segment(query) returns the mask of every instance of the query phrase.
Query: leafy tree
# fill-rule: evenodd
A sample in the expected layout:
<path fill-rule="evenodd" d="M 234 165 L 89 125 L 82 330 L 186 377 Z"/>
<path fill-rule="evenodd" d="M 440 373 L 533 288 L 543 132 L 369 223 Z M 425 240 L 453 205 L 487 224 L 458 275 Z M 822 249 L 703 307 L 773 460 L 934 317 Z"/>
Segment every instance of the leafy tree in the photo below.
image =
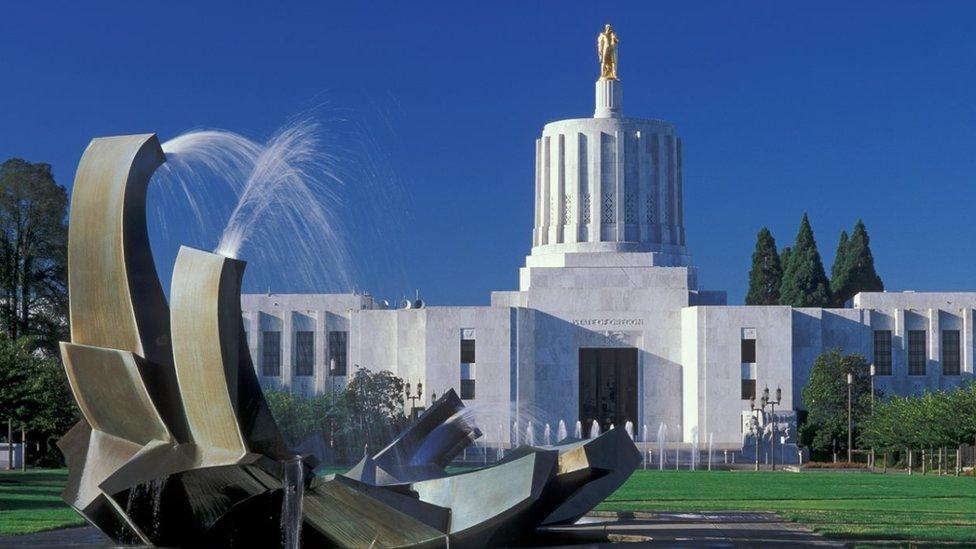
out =
<path fill-rule="evenodd" d="M 66 254 L 67 232 L 66 216 L 68 199 L 64 187 L 57 185 L 48 164 L 33 164 L 20 159 L 10 159 L 0 165 L 0 297 L 0 328 L 13 340 L 25 335 L 39 336 L 32 340 L 54 354 L 57 349 L 57 343 L 66 331 Z"/>
<path fill-rule="evenodd" d="M 835 297 L 834 301 L 836 306 L 841 306 L 858 293 L 864 291 L 884 291 L 884 284 L 875 269 L 873 256 L 869 244 L 870 240 L 863 222 L 858 220 L 848 243 L 844 244 L 845 248 L 841 264 L 836 259 L 832 271 L 831 290 Z"/>
<path fill-rule="evenodd" d="M 374 448 L 377 448 L 391 440 L 405 423 L 404 406 L 404 381 L 388 371 L 372 372 L 364 368 L 358 368 L 349 381 L 345 394 L 346 405 L 352 420 L 359 425 L 363 442 Z"/>
<path fill-rule="evenodd" d="M 899 451 L 907 449 L 922 449 L 973 443 L 976 438 L 976 383 L 971 382 L 966 386 L 948 391 L 931 392 L 919 397 L 896 397 L 887 402 L 879 403 L 872 414 L 863 421 L 860 439 L 861 446 L 887 451 Z"/>
<path fill-rule="evenodd" d="M 9 339 L 6 335 L 0 334 L 0 411 L 2 420 L 12 419 L 16 425 L 26 425 L 29 440 L 44 442 L 45 464 L 55 464 L 62 460 L 54 446 L 54 442 L 78 420 L 78 413 L 62 367 L 58 359 L 36 350 L 30 351 L 34 344 L 27 338 L 21 338 L 15 341 Z"/>
<path fill-rule="evenodd" d="M 800 227 L 785 270 L 780 290 L 780 304 L 796 307 L 827 307 L 830 303 L 830 294 L 829 285 L 807 214 L 803 214 Z"/>
<path fill-rule="evenodd" d="M 390 442 L 407 422 L 403 409 L 404 395 L 404 384 L 402 379 L 387 371 L 373 372 L 360 367 L 352 376 L 346 388 L 340 392 L 307 397 L 272 388 L 265 389 L 265 395 L 272 413 L 288 443 L 294 447 L 300 445 L 310 437 L 319 436 L 332 448 L 333 457 L 339 461 L 356 460 L 363 456 L 364 446 L 377 450 Z"/>
<path fill-rule="evenodd" d="M 870 382 L 869 367 L 865 358 L 858 354 L 842 355 L 839 350 L 833 349 L 819 355 L 813 365 L 808 383 L 802 390 L 803 400 L 807 410 L 807 420 L 800 430 L 801 439 L 804 444 L 817 451 L 831 451 L 836 440 L 837 448 L 846 450 L 848 429 L 848 394 L 847 375 L 852 373 L 852 416 L 855 436 L 860 422 L 870 413 Z"/>
<path fill-rule="evenodd" d="M 779 256 L 774 239 L 768 228 L 764 227 L 758 232 L 756 246 L 752 256 L 752 265 L 749 275 L 749 288 L 746 298 L 746 305 L 774 305 L 778 303 L 782 273 Z"/>

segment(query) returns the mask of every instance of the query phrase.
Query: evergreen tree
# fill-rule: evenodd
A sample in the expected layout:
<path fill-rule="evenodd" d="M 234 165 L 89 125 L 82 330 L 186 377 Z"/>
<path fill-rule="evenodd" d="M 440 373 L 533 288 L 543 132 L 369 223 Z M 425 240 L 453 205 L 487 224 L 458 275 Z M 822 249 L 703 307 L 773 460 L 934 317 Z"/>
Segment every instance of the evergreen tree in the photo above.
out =
<path fill-rule="evenodd" d="M 845 278 L 844 273 L 846 272 L 849 263 L 847 254 L 849 247 L 849 236 L 845 229 L 841 233 L 834 261 L 832 265 L 830 283 L 830 288 L 833 299 L 832 306 L 837 307 L 843 307 L 845 301 L 840 297 L 842 296 L 841 287 Z"/>
<path fill-rule="evenodd" d="M 752 258 L 752 265 L 749 275 L 749 289 L 745 300 L 747 305 L 778 305 L 782 272 L 779 256 L 774 238 L 768 228 L 764 227 L 758 232 L 756 245 Z"/>
<path fill-rule="evenodd" d="M 782 251 L 780 255 L 780 263 L 782 272 L 785 274 L 788 267 L 788 263 L 791 255 L 792 249 L 791 247 L 785 247 Z"/>
<path fill-rule="evenodd" d="M 826 307 L 830 305 L 830 295 L 829 282 L 826 276 L 820 255 L 817 248 L 813 232 L 806 213 L 804 213 L 796 239 L 791 251 L 780 289 L 780 304 L 796 307 Z"/>
<path fill-rule="evenodd" d="M 837 273 L 833 275 L 831 282 L 831 289 L 835 296 L 835 302 L 841 307 L 857 293 L 867 291 L 884 291 L 884 286 L 882 280 L 876 272 L 872 253 L 869 244 L 869 237 L 863 222 L 858 220 L 845 250 L 843 263 Z"/>

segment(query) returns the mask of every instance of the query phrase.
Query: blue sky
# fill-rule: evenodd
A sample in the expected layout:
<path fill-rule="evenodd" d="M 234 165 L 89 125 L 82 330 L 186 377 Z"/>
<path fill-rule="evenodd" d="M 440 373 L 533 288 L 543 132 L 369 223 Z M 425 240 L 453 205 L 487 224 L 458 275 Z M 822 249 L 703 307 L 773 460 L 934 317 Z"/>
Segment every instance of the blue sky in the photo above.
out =
<path fill-rule="evenodd" d="M 344 216 L 358 223 L 346 243 L 357 259 L 357 284 L 383 297 L 396 297 L 419 287 L 432 304 L 485 304 L 491 291 L 517 288 L 517 271 L 531 245 L 534 141 L 547 121 L 590 115 L 596 67 L 593 41 L 603 22 L 613 22 L 621 37 L 620 66 L 627 115 L 672 120 L 684 139 L 687 240 L 705 288 L 728 290 L 730 303 L 742 302 L 756 231 L 769 225 L 780 247 L 790 244 L 803 211 L 809 212 L 828 271 L 839 232 L 863 217 L 871 235 L 877 267 L 889 290 L 974 290 L 976 173 L 976 51 L 971 35 L 976 9 L 973 2 L 794 3 L 670 2 L 377 2 L 128 4 L 31 2 L 6 5 L 0 21 L 0 159 L 12 156 L 52 163 L 59 183 L 70 186 L 78 159 L 92 136 L 156 131 L 163 140 L 195 127 L 222 128 L 264 139 L 289 118 L 315 107 L 325 123 L 359 127 L 357 138 L 369 143 L 387 181 L 369 188 L 388 213 L 368 224 L 354 199 Z M 171 242 L 155 234 L 161 275 L 168 280 Z"/>

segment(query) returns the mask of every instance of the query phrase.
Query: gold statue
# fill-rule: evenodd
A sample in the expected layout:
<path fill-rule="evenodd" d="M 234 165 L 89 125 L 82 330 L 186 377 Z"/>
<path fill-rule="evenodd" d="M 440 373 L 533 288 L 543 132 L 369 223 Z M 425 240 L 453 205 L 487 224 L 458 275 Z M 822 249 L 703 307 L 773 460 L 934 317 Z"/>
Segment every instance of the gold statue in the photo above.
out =
<path fill-rule="evenodd" d="M 598 35 L 597 42 L 597 48 L 598 56 L 601 66 L 601 73 L 600 80 L 618 80 L 617 71 L 618 64 L 617 47 L 619 42 L 619 38 L 610 24 L 606 24 L 603 32 Z"/>

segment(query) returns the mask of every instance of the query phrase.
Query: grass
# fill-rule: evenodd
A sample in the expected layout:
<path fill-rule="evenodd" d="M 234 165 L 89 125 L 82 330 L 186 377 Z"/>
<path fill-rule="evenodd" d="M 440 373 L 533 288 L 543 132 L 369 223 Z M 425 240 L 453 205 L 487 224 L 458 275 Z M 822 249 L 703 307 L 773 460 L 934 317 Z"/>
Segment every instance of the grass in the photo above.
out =
<path fill-rule="evenodd" d="M 19 472 L 21 471 L 0 471 L 0 535 L 22 534 L 80 525 L 86 523 L 77 513 L 63 502 L 60 495 L 67 478 L 67 469 Z"/>
<path fill-rule="evenodd" d="M 827 536 L 848 540 L 894 540 L 976 542 L 976 482 L 972 478 L 825 472 L 783 473 L 737 471 L 733 472 L 637 471 L 620 489 L 597 508 L 601 510 L 632 511 L 691 511 L 754 510 L 773 511 L 787 519 L 802 523 Z"/>
<path fill-rule="evenodd" d="M 648 471 L 639 470 L 615 493 L 597 508 L 601 510 L 634 511 L 687 511 L 760 510 L 776 512 L 788 519 L 802 523 L 825 535 L 846 540 L 910 540 L 926 542 L 945 541 L 976 543 L 976 479 L 968 478 L 824 472 L 803 473 Z M 61 501 L 60 494 L 67 477 L 66 469 L 57 470 L 0 472 L 0 535 L 18 534 L 81 525 L 84 521 Z"/>

